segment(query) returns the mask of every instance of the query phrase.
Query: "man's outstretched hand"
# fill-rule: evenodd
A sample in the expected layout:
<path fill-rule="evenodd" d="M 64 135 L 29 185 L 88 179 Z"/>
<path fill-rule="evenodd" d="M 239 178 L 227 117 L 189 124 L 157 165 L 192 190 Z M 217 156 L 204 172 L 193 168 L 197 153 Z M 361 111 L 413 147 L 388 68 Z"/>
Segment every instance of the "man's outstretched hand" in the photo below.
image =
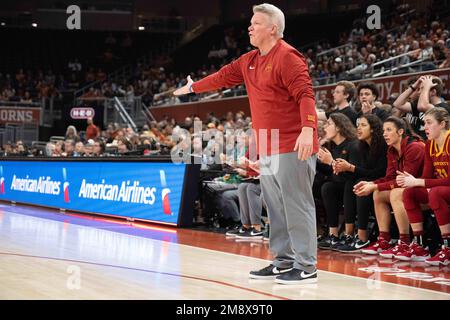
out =
<path fill-rule="evenodd" d="M 192 92 L 191 89 L 192 83 L 193 85 L 193 80 L 192 80 L 190 75 L 188 76 L 187 77 L 187 84 L 180 88 L 174 91 L 173 94 L 176 96 L 188 94 Z"/>

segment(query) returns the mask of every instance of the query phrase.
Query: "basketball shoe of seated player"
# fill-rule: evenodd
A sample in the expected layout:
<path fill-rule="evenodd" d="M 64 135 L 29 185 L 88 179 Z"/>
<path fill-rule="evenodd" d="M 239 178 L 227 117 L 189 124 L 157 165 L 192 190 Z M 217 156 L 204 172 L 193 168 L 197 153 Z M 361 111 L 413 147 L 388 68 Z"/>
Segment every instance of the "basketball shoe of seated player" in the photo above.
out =
<path fill-rule="evenodd" d="M 428 259 L 425 259 L 425 263 L 426 263 L 433 266 L 437 266 L 442 265 L 446 266 L 450 264 L 450 248 L 446 247 L 447 246 L 442 246 L 442 250 L 440 250 L 437 254 L 432 257 Z"/>
<path fill-rule="evenodd" d="M 408 250 L 401 252 L 394 256 L 396 259 L 404 261 L 426 261 L 424 260 L 431 258 L 428 247 L 424 247 L 415 242 L 412 242 L 409 247 L 409 250 Z"/>
<path fill-rule="evenodd" d="M 395 246 L 387 250 L 382 251 L 378 254 L 382 257 L 385 258 L 393 258 L 397 255 L 410 249 L 409 245 L 406 243 L 400 240 L 398 240 L 398 244 Z"/>
<path fill-rule="evenodd" d="M 387 241 L 383 238 L 379 237 L 376 242 L 372 244 L 368 247 L 361 250 L 362 253 L 372 255 L 377 255 L 381 252 L 387 250 L 391 247 L 388 241 Z"/>

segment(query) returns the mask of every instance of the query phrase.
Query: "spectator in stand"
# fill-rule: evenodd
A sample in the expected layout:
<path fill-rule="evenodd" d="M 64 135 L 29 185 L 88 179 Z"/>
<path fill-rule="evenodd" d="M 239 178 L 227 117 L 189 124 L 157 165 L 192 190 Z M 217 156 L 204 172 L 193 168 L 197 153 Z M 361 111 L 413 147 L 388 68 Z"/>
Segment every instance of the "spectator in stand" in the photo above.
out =
<path fill-rule="evenodd" d="M 16 148 L 15 153 L 22 156 L 27 156 L 29 154 L 28 149 L 26 145 L 22 140 L 18 140 L 16 143 Z"/>
<path fill-rule="evenodd" d="M 132 85 L 128 85 L 126 90 L 124 90 L 121 88 L 118 89 L 118 90 L 125 98 L 127 103 L 133 103 L 135 98 L 135 95 L 134 88 Z"/>
<path fill-rule="evenodd" d="M 438 67 L 439 69 L 450 68 L 450 49 L 447 49 L 445 55 L 445 59 Z"/>
<path fill-rule="evenodd" d="M 434 59 L 433 63 L 436 65 L 437 65 L 446 59 L 446 53 L 447 49 L 445 46 L 445 41 L 441 40 L 438 40 L 433 46 L 433 55 Z"/>
<path fill-rule="evenodd" d="M 72 125 L 71 125 L 67 127 L 65 136 L 65 140 L 70 139 L 71 139 L 76 142 L 80 141 L 80 138 L 77 133 L 77 129 Z"/>
<path fill-rule="evenodd" d="M 84 152 L 83 156 L 86 157 L 90 157 L 94 156 L 93 151 L 94 146 L 94 142 L 91 138 L 84 146 Z"/>
<path fill-rule="evenodd" d="M 132 145 L 128 139 L 124 137 L 121 137 L 118 141 L 117 148 L 118 146 L 118 152 L 119 154 L 123 154 L 127 153 L 133 149 Z"/>
<path fill-rule="evenodd" d="M 450 114 L 450 106 L 443 101 L 441 97 L 444 89 L 442 80 L 436 76 L 427 75 L 420 77 L 420 94 L 418 104 L 418 109 L 422 111 L 426 111 L 434 107 L 440 107 L 446 109 Z"/>
<path fill-rule="evenodd" d="M 101 134 L 103 138 L 104 138 L 106 143 L 112 143 L 117 133 L 116 129 L 115 131 L 115 126 L 113 123 L 109 123 L 107 126 L 107 127 L 106 131 L 102 131 Z"/>
<path fill-rule="evenodd" d="M 361 110 L 360 114 L 373 114 L 379 117 L 382 122 L 390 115 L 385 111 L 377 107 L 375 103 L 379 95 L 378 89 L 374 82 L 366 82 L 364 83 L 360 83 L 357 88 L 357 92 L 358 96 L 361 106 Z"/>
<path fill-rule="evenodd" d="M 92 139 L 94 140 L 100 136 L 100 129 L 93 123 L 93 119 L 88 117 L 87 122 L 88 125 L 86 129 L 85 139 L 87 140 Z"/>
<path fill-rule="evenodd" d="M 434 62 L 436 61 L 436 57 L 434 55 L 433 41 L 429 40 L 426 40 L 424 44 L 424 49 L 421 50 L 419 57 L 419 59 L 424 59 L 422 60 L 427 61 L 422 65 L 418 71 L 431 70 L 436 69 L 436 65 Z"/>
<path fill-rule="evenodd" d="M 30 92 L 26 91 L 24 95 L 21 99 L 20 102 L 23 103 L 31 103 L 33 102 L 31 97 Z"/>
<path fill-rule="evenodd" d="M 396 179 L 398 172 L 407 172 L 415 176 L 420 176 L 422 172 L 424 155 L 424 145 L 420 137 L 410 131 L 408 124 L 405 120 L 392 116 L 383 123 L 383 136 L 388 146 L 387 157 L 387 168 L 385 177 L 372 181 L 361 181 L 355 185 L 354 191 L 357 196 L 367 196 L 373 193 L 375 211 L 379 232 L 378 240 L 365 249 L 362 249 L 362 253 L 374 255 L 379 254 L 387 258 L 392 258 L 400 248 L 397 246 L 392 249 L 390 243 L 391 237 L 390 231 L 391 213 L 391 207 L 400 233 L 400 240 L 405 243 L 410 243 L 409 226 L 409 220 L 404 206 L 402 197 L 404 189 L 397 184 Z"/>
<path fill-rule="evenodd" d="M 407 83 L 409 87 L 401 94 L 398 97 L 393 103 L 393 107 L 396 108 L 395 114 L 400 117 L 400 116 L 404 116 L 406 121 L 411 125 L 414 131 L 418 134 L 424 139 L 426 138 L 424 127 L 423 119 L 424 111 L 418 110 L 418 101 L 420 94 L 421 79 L 415 76 L 409 78 Z"/>
<path fill-rule="evenodd" d="M 111 143 L 111 144 L 115 146 L 118 146 L 118 144 L 121 139 L 125 137 L 125 134 L 122 128 L 119 128 L 115 130 L 115 133 L 114 138 Z"/>
<path fill-rule="evenodd" d="M 351 78 L 355 79 L 356 77 L 360 77 L 365 73 L 371 71 L 372 67 L 372 65 L 376 62 L 377 58 L 375 54 L 374 55 L 373 53 L 368 55 L 367 59 L 363 61 L 363 62 L 352 69 L 347 71 L 347 73 Z"/>
<path fill-rule="evenodd" d="M 350 35 L 348 39 L 349 42 L 353 42 L 357 43 L 361 41 L 364 36 L 364 28 L 363 30 L 361 21 L 356 21 L 354 24 L 354 28 L 351 30 Z"/>
<path fill-rule="evenodd" d="M 141 142 L 140 138 L 138 134 L 133 133 L 133 135 L 129 138 L 128 139 L 132 145 L 133 147 L 134 150 L 135 148 L 135 147 L 141 144 Z"/>
<path fill-rule="evenodd" d="M 4 152 L 3 153 L 4 156 L 7 156 L 12 153 L 12 147 L 10 142 L 9 142 L 5 144 L 4 143 L 2 148 Z"/>
<path fill-rule="evenodd" d="M 62 156 L 63 150 L 64 142 L 60 140 L 59 140 L 55 142 L 55 148 L 53 149 L 52 156 L 57 157 Z"/>
<path fill-rule="evenodd" d="M 51 143 L 53 142 L 49 142 L 46 144 L 45 151 L 45 156 L 46 156 L 50 157 L 54 155 L 55 144 Z"/>
<path fill-rule="evenodd" d="M 352 99 L 355 94 L 356 89 L 353 83 L 348 81 L 341 81 L 337 83 L 335 88 L 333 92 L 333 102 L 337 108 L 332 111 L 327 112 L 319 111 L 317 112 L 319 120 L 323 120 L 325 121 L 329 118 L 330 114 L 337 112 L 346 115 L 350 119 L 354 126 L 356 126 L 356 121 L 359 115 L 351 108 L 349 103 Z"/>
<path fill-rule="evenodd" d="M 101 139 L 97 139 L 94 141 L 93 150 L 93 155 L 96 156 L 103 156 L 103 155 L 105 151 L 105 144 Z"/>
<path fill-rule="evenodd" d="M 192 117 L 186 117 L 183 124 L 180 125 L 180 127 L 184 129 L 189 131 L 193 126 L 193 122 Z"/>
<path fill-rule="evenodd" d="M 61 156 L 66 157 L 72 157 L 74 154 L 75 144 L 75 140 L 69 138 L 64 141 L 64 151 L 61 155 Z"/>
<path fill-rule="evenodd" d="M 404 202 L 414 235 L 414 241 L 408 246 L 402 243 L 401 248 L 394 257 L 400 260 L 405 260 L 424 261 L 432 265 L 446 265 L 450 264 L 450 213 L 449 209 L 450 199 L 450 181 L 448 174 L 450 171 L 450 120 L 448 112 L 442 108 L 432 108 L 425 113 L 425 128 L 428 139 L 425 148 L 425 160 L 423 173 L 420 178 L 416 178 L 407 172 L 403 172 L 397 176 L 397 181 L 399 185 L 406 188 L 403 195 Z M 426 204 L 434 211 L 441 233 L 443 242 L 442 249 L 434 257 L 430 257 L 429 249 L 424 242 L 424 232 L 422 208 L 421 204 Z"/>
<path fill-rule="evenodd" d="M 149 138 L 155 140 L 156 138 L 155 134 L 150 130 L 150 126 L 146 125 L 144 125 L 142 129 L 142 131 L 141 136 L 144 137 Z M 154 128 L 156 125 L 153 123 L 151 123 L 152 128 Z"/>
<path fill-rule="evenodd" d="M 76 142 L 75 147 L 75 149 L 73 155 L 75 157 L 80 157 L 84 156 L 84 146 L 83 142 L 79 141 L 80 142 Z"/>
<path fill-rule="evenodd" d="M 35 88 L 38 93 L 38 98 L 40 99 L 44 98 L 48 98 L 49 96 L 49 88 L 48 84 L 44 81 L 39 81 Z"/>

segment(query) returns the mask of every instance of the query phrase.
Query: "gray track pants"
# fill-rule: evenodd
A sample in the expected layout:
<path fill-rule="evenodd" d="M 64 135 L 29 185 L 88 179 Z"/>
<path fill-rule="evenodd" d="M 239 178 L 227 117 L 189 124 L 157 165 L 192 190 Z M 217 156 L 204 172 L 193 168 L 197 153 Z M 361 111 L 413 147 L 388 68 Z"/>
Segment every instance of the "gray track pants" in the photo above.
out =
<path fill-rule="evenodd" d="M 267 207 L 270 224 L 270 248 L 276 258 L 272 264 L 280 268 L 293 267 L 308 272 L 312 272 L 316 269 L 317 257 L 317 247 L 316 214 L 312 188 L 315 172 L 317 155 L 315 155 L 304 161 L 298 160 L 297 152 L 262 157 L 260 160 L 261 176 L 260 180 L 263 197 Z"/>
<path fill-rule="evenodd" d="M 240 184 L 238 189 L 239 197 L 239 202 L 241 221 L 243 225 L 256 225 L 261 224 L 262 203 L 261 194 L 261 188 L 259 184 L 251 183 L 244 183 L 246 182 Z"/>

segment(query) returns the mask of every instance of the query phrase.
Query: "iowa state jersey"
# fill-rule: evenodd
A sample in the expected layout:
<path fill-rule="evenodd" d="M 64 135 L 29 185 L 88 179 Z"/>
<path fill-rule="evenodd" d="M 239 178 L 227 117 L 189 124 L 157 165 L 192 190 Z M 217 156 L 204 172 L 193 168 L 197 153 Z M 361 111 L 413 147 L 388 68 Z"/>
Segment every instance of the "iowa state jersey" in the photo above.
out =
<path fill-rule="evenodd" d="M 431 158 L 434 171 L 434 178 L 447 178 L 449 173 L 448 170 L 450 157 L 449 153 L 450 135 L 450 129 L 447 133 L 442 149 L 439 148 L 435 140 L 431 140 L 428 151 Z"/>

